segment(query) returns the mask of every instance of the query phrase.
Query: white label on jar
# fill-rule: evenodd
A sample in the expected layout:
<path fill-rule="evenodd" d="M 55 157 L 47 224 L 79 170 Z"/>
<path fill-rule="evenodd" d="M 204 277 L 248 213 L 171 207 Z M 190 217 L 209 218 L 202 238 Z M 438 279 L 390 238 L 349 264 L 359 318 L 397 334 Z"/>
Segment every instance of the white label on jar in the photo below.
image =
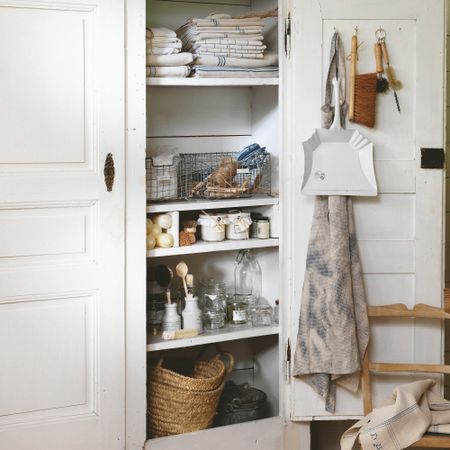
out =
<path fill-rule="evenodd" d="M 233 310 L 233 322 L 237 322 L 246 321 L 247 319 L 247 314 L 245 310 Z"/>

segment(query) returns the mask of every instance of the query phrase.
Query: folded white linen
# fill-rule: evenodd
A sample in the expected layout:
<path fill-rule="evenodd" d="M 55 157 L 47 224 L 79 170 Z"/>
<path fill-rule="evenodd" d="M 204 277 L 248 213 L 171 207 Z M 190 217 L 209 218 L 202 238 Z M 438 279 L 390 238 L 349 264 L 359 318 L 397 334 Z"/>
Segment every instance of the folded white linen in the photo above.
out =
<path fill-rule="evenodd" d="M 261 42 L 263 37 L 261 34 L 261 40 L 250 40 L 245 37 L 237 37 L 232 39 L 228 38 L 218 39 L 209 39 L 197 40 L 194 45 L 218 45 L 223 46 L 221 45 L 228 46 L 232 45 L 241 46 L 262 46 L 267 47 Z"/>
<path fill-rule="evenodd" d="M 154 55 L 169 55 L 176 54 L 180 53 L 180 50 L 172 47 L 151 47 L 147 46 L 147 50 L 146 51 L 147 55 L 153 54 Z"/>
<path fill-rule="evenodd" d="M 162 46 L 179 44 L 181 42 L 179 38 L 175 37 L 146 37 L 146 42 L 149 43 L 151 42 L 154 45 L 158 45 Z"/>
<path fill-rule="evenodd" d="M 168 66 L 164 67 L 158 66 L 146 66 L 146 77 L 173 77 L 182 78 L 186 77 L 190 74 L 191 68 L 188 66 L 180 66 L 172 67 Z"/>
<path fill-rule="evenodd" d="M 250 26 L 246 27 L 196 27 L 196 33 L 209 33 L 211 32 L 215 33 L 240 34 L 251 34 L 260 33 L 264 27 L 261 26 Z"/>
<path fill-rule="evenodd" d="M 193 53 L 184 52 L 176 54 L 168 55 L 161 55 L 147 54 L 146 60 L 148 66 L 172 66 L 170 67 L 179 66 L 183 66 L 191 64 L 194 59 Z"/>
<path fill-rule="evenodd" d="M 258 18 L 235 19 L 229 18 L 215 18 L 211 17 L 211 18 L 200 19 L 196 18 L 191 19 L 190 23 L 199 27 L 219 27 L 223 26 L 226 27 L 237 26 L 241 27 L 248 26 L 264 26 L 264 22 L 262 19 Z"/>
<path fill-rule="evenodd" d="M 223 56 L 205 55 L 199 55 L 195 60 L 195 65 L 201 65 L 222 67 L 226 66 L 241 67 L 263 67 L 275 65 L 278 63 L 278 55 L 274 53 L 266 53 L 263 58 L 259 59 L 236 58 Z"/>
<path fill-rule="evenodd" d="M 229 34 L 231 38 L 240 39 L 244 39 L 263 40 L 261 29 L 256 29 L 246 30 L 245 29 L 246 33 L 239 33 L 239 30 L 234 30 L 230 28 L 218 29 L 209 29 L 193 27 L 183 28 L 185 27 L 180 27 L 177 31 L 177 35 L 181 40 L 185 41 L 194 40 L 194 39 L 198 40 L 204 38 L 223 38 L 223 37 L 227 38 Z M 232 34 L 231 31 L 235 31 Z"/>
<path fill-rule="evenodd" d="M 247 45 L 225 44 L 217 44 L 205 43 L 205 41 L 201 41 L 201 43 L 194 44 L 193 48 L 196 50 L 203 50 L 210 49 L 208 50 L 214 49 L 219 51 L 228 50 L 237 51 L 245 53 L 247 52 L 251 53 L 256 51 L 257 52 L 261 52 L 265 50 L 266 46 L 262 44 L 256 45 Z"/>
<path fill-rule="evenodd" d="M 182 41 L 180 39 L 176 38 L 165 39 L 162 41 L 157 39 L 147 38 L 146 39 L 146 44 L 147 46 L 158 47 L 165 47 L 163 48 L 170 47 L 177 48 L 181 49 L 182 45 Z"/>
<path fill-rule="evenodd" d="M 220 33 L 204 32 L 202 31 L 191 38 L 195 42 L 206 39 L 214 38 L 215 39 L 231 39 L 240 40 L 238 39 L 247 40 L 254 40 L 263 41 L 264 37 L 260 32 L 256 33 L 252 33 L 239 35 L 240 34 Z"/>
<path fill-rule="evenodd" d="M 165 27 L 150 27 L 152 28 L 147 28 L 146 32 L 146 36 L 151 38 L 154 37 L 164 37 L 175 38 L 176 36 L 176 32 Z"/>
<path fill-rule="evenodd" d="M 262 52 L 256 53 L 250 53 L 230 51 L 224 50 L 226 51 L 214 49 L 203 49 L 196 51 L 196 55 L 203 55 L 224 56 L 234 58 L 260 59 L 262 59 L 264 56 Z"/>
<path fill-rule="evenodd" d="M 198 78 L 278 78 L 278 66 L 272 66 L 260 68 L 227 67 L 203 66 L 193 66 L 193 77 Z"/>

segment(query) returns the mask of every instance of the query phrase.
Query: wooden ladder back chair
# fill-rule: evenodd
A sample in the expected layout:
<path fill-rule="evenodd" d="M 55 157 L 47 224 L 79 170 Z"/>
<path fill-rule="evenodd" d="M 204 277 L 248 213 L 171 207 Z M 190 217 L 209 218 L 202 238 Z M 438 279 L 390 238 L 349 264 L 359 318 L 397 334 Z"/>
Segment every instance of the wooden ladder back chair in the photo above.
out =
<path fill-rule="evenodd" d="M 450 365 L 428 364 L 381 363 L 370 361 L 368 350 L 364 358 L 361 382 L 363 396 L 364 414 L 366 415 L 371 412 L 373 408 L 372 404 L 371 381 L 370 377 L 372 373 L 391 373 L 398 372 L 431 373 L 450 374 Z M 403 304 L 395 304 L 380 306 L 372 306 L 368 308 L 369 319 L 382 317 L 391 318 L 424 318 L 440 320 L 450 320 L 450 314 L 446 311 L 450 311 L 450 289 L 445 289 L 445 309 L 438 308 L 422 304 L 417 304 L 413 309 L 409 309 Z M 450 449 L 450 435 L 427 435 L 410 447 L 434 448 Z"/>

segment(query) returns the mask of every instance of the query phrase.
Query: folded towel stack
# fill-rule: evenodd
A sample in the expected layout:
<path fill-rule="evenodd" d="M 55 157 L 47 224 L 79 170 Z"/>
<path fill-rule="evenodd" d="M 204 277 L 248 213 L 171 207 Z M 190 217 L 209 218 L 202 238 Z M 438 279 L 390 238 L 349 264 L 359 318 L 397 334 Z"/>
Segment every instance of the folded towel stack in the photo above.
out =
<path fill-rule="evenodd" d="M 191 70 L 189 65 L 193 62 L 193 55 L 188 52 L 182 53 L 182 44 L 181 40 L 177 38 L 175 31 L 165 28 L 151 28 L 146 31 L 147 62 L 146 60 L 147 71 L 147 77 L 187 77 Z"/>
<path fill-rule="evenodd" d="M 236 19 L 226 14 L 213 14 L 203 19 L 193 18 L 177 30 L 177 35 L 182 41 L 184 51 L 195 53 L 194 76 L 203 77 L 223 77 L 225 72 L 227 77 L 260 77 L 277 76 L 277 68 L 278 58 L 276 54 L 266 53 L 262 31 L 264 27 L 264 20 L 257 17 Z M 254 68 L 268 68 L 268 70 L 255 71 Z M 243 70 L 224 70 L 224 68 L 238 68 Z"/>

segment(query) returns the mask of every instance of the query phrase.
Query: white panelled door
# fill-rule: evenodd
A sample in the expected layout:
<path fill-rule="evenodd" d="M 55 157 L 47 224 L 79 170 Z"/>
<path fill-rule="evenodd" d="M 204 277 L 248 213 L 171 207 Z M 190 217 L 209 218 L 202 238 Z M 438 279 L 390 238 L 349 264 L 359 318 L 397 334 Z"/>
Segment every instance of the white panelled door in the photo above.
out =
<path fill-rule="evenodd" d="M 421 148 L 444 148 L 445 13 L 443 0 L 378 0 L 300 0 L 293 2 L 292 25 L 291 73 L 293 93 L 286 117 L 290 117 L 291 138 L 295 149 L 294 163 L 289 174 L 292 180 L 291 201 L 288 210 L 292 211 L 291 228 L 285 240 L 292 239 L 293 246 L 285 249 L 294 261 L 290 277 L 292 281 L 290 338 L 294 351 L 297 331 L 301 293 L 314 198 L 300 195 L 303 158 L 302 144 L 322 122 L 320 110 L 329 55 L 330 41 L 335 29 L 340 33 L 348 55 L 354 29 L 358 26 L 359 50 L 358 73 L 375 72 L 374 50 L 375 32 L 380 25 L 386 32 L 386 40 L 391 62 L 404 86 L 398 93 L 401 115 L 396 109 L 392 92 L 377 97 L 376 127 L 372 130 L 352 124 L 347 127 L 358 129 L 373 142 L 379 194 L 377 198 L 358 198 L 355 202 L 356 225 L 369 303 L 373 305 L 401 302 L 411 306 L 419 302 L 441 307 L 443 292 L 443 199 L 444 170 L 421 168 Z M 413 323 L 375 322 L 372 331 L 371 353 L 374 360 L 424 363 L 441 362 L 443 354 L 440 325 L 417 320 Z M 295 420 L 330 416 L 325 411 L 323 401 L 304 382 L 293 379 L 290 385 L 290 415 Z M 336 416 L 351 417 L 362 413 L 362 402 L 360 396 L 338 390 Z M 390 393 L 391 388 L 409 378 L 375 378 L 375 403 Z"/>
<path fill-rule="evenodd" d="M 0 450 L 111 450 L 124 448 L 124 176 L 124 2 L 120 0 L 66 1 L 0 0 L 0 360 Z M 103 172 L 107 153 L 114 155 L 115 180 L 111 193 L 106 190 Z"/>

